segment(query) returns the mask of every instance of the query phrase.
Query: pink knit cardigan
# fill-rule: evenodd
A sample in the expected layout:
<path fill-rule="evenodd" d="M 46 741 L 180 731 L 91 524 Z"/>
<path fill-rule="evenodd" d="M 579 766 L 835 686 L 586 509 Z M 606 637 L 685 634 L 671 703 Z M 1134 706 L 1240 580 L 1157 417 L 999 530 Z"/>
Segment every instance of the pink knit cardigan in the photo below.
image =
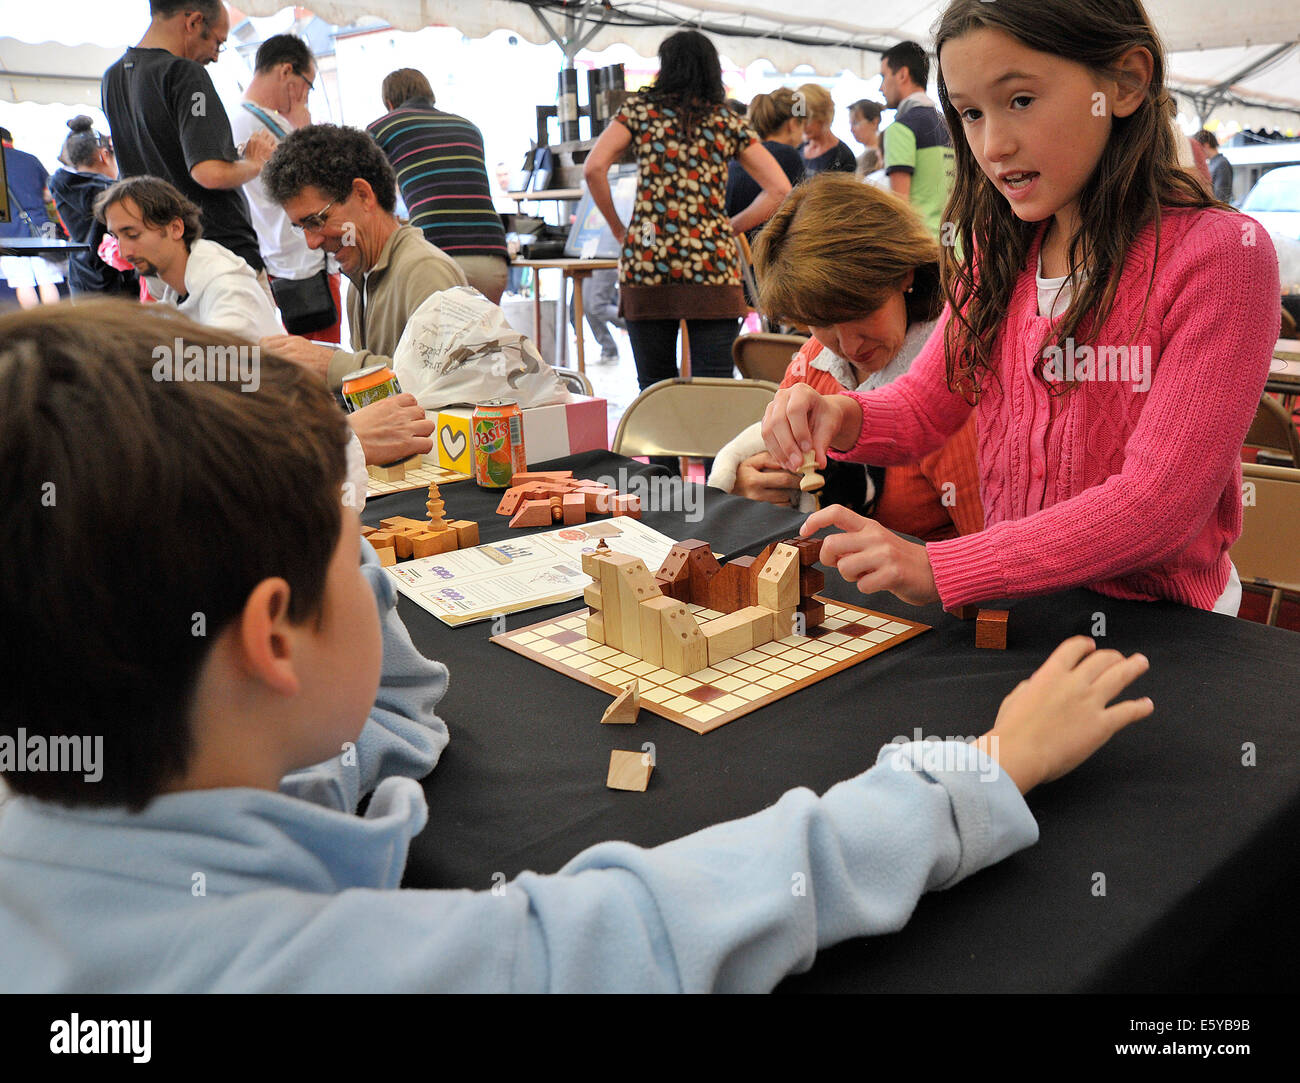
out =
<path fill-rule="evenodd" d="M 1033 371 L 1051 323 L 1038 315 L 1035 274 L 1042 230 L 1030 251 L 992 355 L 998 379 L 986 378 L 977 411 L 978 459 L 986 525 L 982 532 L 926 545 L 937 588 L 944 606 L 1085 587 L 1116 598 L 1167 600 L 1211 610 L 1229 579 L 1228 550 L 1240 534 L 1242 520 L 1241 447 L 1263 390 L 1280 321 L 1279 267 L 1269 235 L 1254 220 L 1229 210 L 1167 210 L 1162 217 L 1158 262 L 1145 320 L 1141 319 L 1156 252 L 1154 225 L 1140 232 L 1126 259 L 1114 310 L 1091 344 L 1107 348 L 1107 367 L 1115 367 L 1120 345 L 1134 358 L 1150 357 L 1149 390 L 1134 390 L 1141 380 L 1078 380 L 1069 394 L 1053 396 Z M 948 311 L 907 375 L 872 393 L 850 393 L 862 403 L 863 425 L 857 445 L 837 458 L 888 465 L 913 461 L 941 445 L 968 417 L 971 407 L 946 387 L 943 337 Z"/>

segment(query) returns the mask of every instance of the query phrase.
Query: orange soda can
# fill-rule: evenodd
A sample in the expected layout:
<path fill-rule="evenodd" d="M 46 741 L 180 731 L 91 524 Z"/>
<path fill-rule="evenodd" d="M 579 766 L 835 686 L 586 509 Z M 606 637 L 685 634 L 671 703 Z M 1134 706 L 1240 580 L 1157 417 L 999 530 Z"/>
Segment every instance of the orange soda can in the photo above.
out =
<path fill-rule="evenodd" d="M 522 411 L 515 399 L 491 399 L 476 405 L 471 418 L 474 453 L 474 477 L 480 488 L 502 489 L 510 487 L 515 472 L 526 471 L 526 454 L 523 435 Z"/>

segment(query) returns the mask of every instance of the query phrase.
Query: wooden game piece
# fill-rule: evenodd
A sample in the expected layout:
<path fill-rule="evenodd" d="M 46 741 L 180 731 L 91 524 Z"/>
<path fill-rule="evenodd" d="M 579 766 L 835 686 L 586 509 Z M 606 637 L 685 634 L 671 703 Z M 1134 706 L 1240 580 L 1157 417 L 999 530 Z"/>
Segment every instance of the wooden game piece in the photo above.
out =
<path fill-rule="evenodd" d="M 523 499 L 523 489 L 509 489 L 503 496 L 496 509 L 497 514 L 513 516 Z"/>
<path fill-rule="evenodd" d="M 628 603 L 627 596 L 628 586 L 622 582 L 622 568 L 638 563 L 644 569 L 644 564 L 636 557 L 611 551 L 601 562 L 601 585 L 603 604 L 602 610 L 607 644 L 624 651 L 624 637 L 628 624 L 624 617 L 624 610 Z M 636 623 L 635 641 L 639 642 L 639 620 L 633 611 L 632 618 Z"/>
<path fill-rule="evenodd" d="M 446 523 L 444 518 L 445 504 L 441 497 L 437 483 L 430 483 L 428 490 L 428 497 L 426 503 L 430 532 L 437 532 L 446 529 Z"/>
<path fill-rule="evenodd" d="M 563 509 L 562 498 L 557 495 L 549 496 L 550 514 L 553 523 L 560 523 L 563 519 Z"/>
<path fill-rule="evenodd" d="M 774 622 L 775 614 L 770 610 L 764 607 L 756 605 L 751 605 L 738 610 L 736 614 L 745 618 L 749 626 L 751 634 L 751 647 L 757 647 L 772 641 L 774 637 Z"/>
<path fill-rule="evenodd" d="M 960 620 L 966 621 L 976 618 L 979 612 L 979 607 L 975 604 L 965 604 L 952 607 L 945 610 L 946 612 Z"/>
<path fill-rule="evenodd" d="M 549 482 L 574 479 L 572 470 L 560 470 L 558 471 L 527 471 L 515 473 L 512 478 L 512 485 L 518 485 L 526 483 L 544 481 Z"/>
<path fill-rule="evenodd" d="M 823 476 L 816 472 L 816 453 L 810 450 L 804 453 L 803 462 L 799 470 L 802 475 L 799 488 L 803 492 L 817 492 L 825 486 L 825 480 Z"/>
<path fill-rule="evenodd" d="M 623 651 L 637 657 L 642 657 L 641 623 L 639 609 L 641 602 L 661 595 L 643 562 L 634 557 L 631 562 L 619 565 L 618 570 L 619 608 Z"/>
<path fill-rule="evenodd" d="M 373 534 L 377 532 L 377 528 L 369 526 L 363 524 L 361 527 L 361 534 L 363 538 L 368 538 Z"/>
<path fill-rule="evenodd" d="M 375 531 L 366 538 L 376 550 L 382 548 L 394 548 L 394 535 L 388 531 Z"/>
<path fill-rule="evenodd" d="M 674 545 L 658 570 L 656 577 L 662 592 L 682 601 L 689 601 L 689 586 L 690 572 L 688 560 L 689 552 L 680 545 Z"/>
<path fill-rule="evenodd" d="M 598 550 L 609 551 L 609 547 L 604 536 L 601 536 L 596 548 Z"/>
<path fill-rule="evenodd" d="M 463 549 L 472 548 L 478 546 L 480 542 L 479 529 L 478 523 L 474 521 L 456 520 L 449 520 L 446 525 L 455 532 L 457 540 L 457 549 Z"/>
<path fill-rule="evenodd" d="M 777 612 L 797 606 L 799 599 L 799 550 L 781 542 L 758 575 L 757 592 L 758 604 Z"/>
<path fill-rule="evenodd" d="M 702 629 L 707 646 L 708 665 L 712 666 L 751 649 L 753 645 L 750 618 L 743 612 L 725 614 L 706 623 Z"/>
<path fill-rule="evenodd" d="M 393 532 L 394 545 L 399 559 L 410 559 L 414 556 L 413 539 L 425 531 L 422 525 L 420 529 L 405 527 Z"/>
<path fill-rule="evenodd" d="M 804 627 L 806 631 L 819 627 L 825 621 L 825 607 L 824 603 L 816 601 L 810 597 L 801 600 L 797 611 L 804 616 Z"/>
<path fill-rule="evenodd" d="M 397 562 L 397 557 L 395 549 L 391 546 L 375 549 L 378 556 L 381 567 L 388 567 L 395 566 Z"/>
<path fill-rule="evenodd" d="M 586 638 L 596 643 L 605 644 L 605 639 L 603 615 L 599 612 L 589 613 L 586 619 Z"/>
<path fill-rule="evenodd" d="M 749 584 L 749 569 L 745 564 L 732 561 L 724 565 L 703 584 L 702 597 L 697 596 L 694 600 L 712 610 L 722 613 L 731 613 L 746 606 L 745 598 Z"/>
<path fill-rule="evenodd" d="M 801 566 L 799 574 L 799 590 L 800 598 L 804 599 L 816 594 L 825 587 L 825 574 L 818 568 Z"/>
<path fill-rule="evenodd" d="M 979 609 L 976 622 L 976 647 L 1005 650 L 1007 643 L 1007 630 L 1009 610 Z"/>
<path fill-rule="evenodd" d="M 416 528 L 420 530 L 426 530 L 428 525 L 427 522 L 404 516 L 394 516 L 380 521 L 381 529 L 396 530 L 403 528 Z"/>
<path fill-rule="evenodd" d="M 449 529 L 438 531 L 429 531 L 412 537 L 413 558 L 421 558 L 456 551 L 456 532 Z"/>
<path fill-rule="evenodd" d="M 689 583 L 684 579 L 674 582 L 659 574 L 655 580 L 663 595 L 681 601 L 689 601 Z"/>
<path fill-rule="evenodd" d="M 599 491 L 585 494 L 587 511 L 608 514 L 612 511 L 614 498 L 618 495 L 614 490 L 606 488 Z"/>
<path fill-rule="evenodd" d="M 563 521 L 564 525 L 574 525 L 584 523 L 586 519 L 586 510 L 585 499 L 581 494 L 571 493 L 564 495 L 562 499 Z"/>
<path fill-rule="evenodd" d="M 639 497 L 633 495 L 619 494 L 614 497 L 612 503 L 612 514 L 616 517 L 626 515 L 637 519 L 641 519 L 641 506 Z"/>
<path fill-rule="evenodd" d="M 406 477 L 406 462 L 400 462 L 389 466 L 383 466 L 376 464 L 368 464 L 366 468 L 370 477 L 377 481 L 386 482 L 404 481 Z"/>
<path fill-rule="evenodd" d="M 698 624 L 684 603 L 678 603 L 674 606 L 661 609 L 661 642 L 663 657 L 662 667 L 676 673 L 685 675 L 706 667 L 708 663 L 708 647 Z"/>
<path fill-rule="evenodd" d="M 549 502 L 541 501 L 525 501 L 508 524 L 512 528 L 539 526 L 549 526 L 552 522 Z"/>
<path fill-rule="evenodd" d="M 778 641 L 796 635 L 795 622 L 796 607 L 791 606 L 774 612 L 773 621 L 773 640 Z"/>
<path fill-rule="evenodd" d="M 663 667 L 662 630 L 663 625 L 662 616 L 664 610 L 673 607 L 676 600 L 663 594 L 643 600 L 638 607 L 640 622 L 641 652 L 640 657 L 646 662 L 658 667 Z"/>
<path fill-rule="evenodd" d="M 646 790 L 650 776 L 653 770 L 648 754 L 636 751 L 612 750 L 606 785 L 613 789 L 642 792 Z"/>
<path fill-rule="evenodd" d="M 617 537 L 623 533 L 621 528 L 608 521 L 585 524 L 584 531 L 589 538 L 600 538 Z"/>
<path fill-rule="evenodd" d="M 639 681 L 635 679 L 625 687 L 610 705 L 606 709 L 601 719 L 601 724 L 630 724 L 635 723 L 640 706 L 639 691 Z"/>
<path fill-rule="evenodd" d="M 789 545 L 797 549 L 800 555 L 800 565 L 805 567 L 810 566 L 819 562 L 820 555 L 823 539 L 794 537 L 784 540 L 781 544 Z"/>
<path fill-rule="evenodd" d="M 598 581 L 594 581 L 584 589 L 583 598 L 584 601 L 592 612 L 599 612 L 603 609 L 602 600 L 601 587 Z"/>

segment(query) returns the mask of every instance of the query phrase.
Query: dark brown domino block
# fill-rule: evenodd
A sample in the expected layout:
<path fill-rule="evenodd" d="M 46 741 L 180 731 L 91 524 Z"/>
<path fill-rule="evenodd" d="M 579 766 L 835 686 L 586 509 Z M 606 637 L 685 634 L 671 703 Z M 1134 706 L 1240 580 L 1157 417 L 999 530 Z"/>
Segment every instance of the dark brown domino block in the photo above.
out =
<path fill-rule="evenodd" d="M 656 576 L 655 582 L 664 596 L 683 602 L 689 601 L 689 581 L 684 577 L 675 581 L 662 575 Z"/>
<path fill-rule="evenodd" d="M 960 620 L 968 620 L 975 619 L 979 611 L 979 607 L 974 604 L 967 604 L 952 607 L 945 610 L 946 612 Z"/>
<path fill-rule="evenodd" d="M 819 568 L 801 566 L 799 587 L 801 600 L 813 595 L 825 588 L 825 575 Z"/>
<path fill-rule="evenodd" d="M 789 544 L 800 551 L 800 565 L 806 567 L 817 563 L 820 555 L 823 539 L 817 538 L 797 538 L 786 539 L 782 544 Z"/>
<path fill-rule="evenodd" d="M 708 608 L 724 614 L 733 613 L 745 607 L 743 600 L 745 589 L 749 576 L 749 568 L 732 560 L 707 579 L 705 584 L 703 604 Z"/>
<path fill-rule="evenodd" d="M 1007 643 L 1008 610 L 998 610 L 980 609 L 976 620 L 976 647 L 1005 650 Z"/>
<path fill-rule="evenodd" d="M 825 621 L 825 603 L 815 601 L 811 598 L 803 598 L 800 603 L 797 611 L 804 615 L 805 630 L 810 630 L 820 626 Z"/>

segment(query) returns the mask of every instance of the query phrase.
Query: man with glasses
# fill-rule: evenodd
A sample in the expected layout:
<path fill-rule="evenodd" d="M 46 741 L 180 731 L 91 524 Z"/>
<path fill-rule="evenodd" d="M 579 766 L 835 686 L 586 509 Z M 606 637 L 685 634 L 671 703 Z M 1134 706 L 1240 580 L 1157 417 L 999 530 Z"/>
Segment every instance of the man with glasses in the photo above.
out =
<path fill-rule="evenodd" d="M 262 174 L 266 192 L 285 211 L 290 222 L 305 233 L 308 247 L 334 255 L 351 284 L 347 301 L 352 350 L 333 350 L 293 335 L 263 340 L 263 346 L 318 371 L 337 390 L 347 372 L 377 364 L 388 364 L 412 314 L 431 294 L 468 283 L 464 272 L 454 260 L 426 240 L 421 231 L 396 219 L 396 176 L 378 144 L 363 130 L 329 125 L 311 125 L 293 132 L 280 144 Z"/>
<path fill-rule="evenodd" d="M 306 103 L 316 78 L 316 62 L 306 42 L 292 34 L 281 34 L 269 38 L 257 49 L 254 76 L 245 93 L 240 107 L 230 119 L 235 142 L 245 143 L 257 132 L 267 131 L 277 142 L 310 120 Z M 260 250 L 269 278 L 299 281 L 312 278 L 325 268 L 336 314 L 340 313 L 340 277 L 337 263 L 325 253 L 310 250 L 301 232 L 294 230 L 282 208 L 270 198 L 259 174 L 242 185 Z M 340 320 L 337 315 L 333 325 L 304 336 L 322 343 L 340 343 Z"/>
<path fill-rule="evenodd" d="M 101 90 L 103 111 L 108 118 L 122 177 L 150 175 L 167 180 L 200 208 L 203 235 L 242 257 L 258 273 L 264 268 L 241 186 L 257 175 L 275 148 L 275 137 L 262 130 L 251 135 L 241 152 L 237 150 L 224 106 L 203 66 L 216 60 L 229 32 L 229 18 L 221 0 L 150 0 L 151 23 L 142 40 L 104 73 Z"/>

